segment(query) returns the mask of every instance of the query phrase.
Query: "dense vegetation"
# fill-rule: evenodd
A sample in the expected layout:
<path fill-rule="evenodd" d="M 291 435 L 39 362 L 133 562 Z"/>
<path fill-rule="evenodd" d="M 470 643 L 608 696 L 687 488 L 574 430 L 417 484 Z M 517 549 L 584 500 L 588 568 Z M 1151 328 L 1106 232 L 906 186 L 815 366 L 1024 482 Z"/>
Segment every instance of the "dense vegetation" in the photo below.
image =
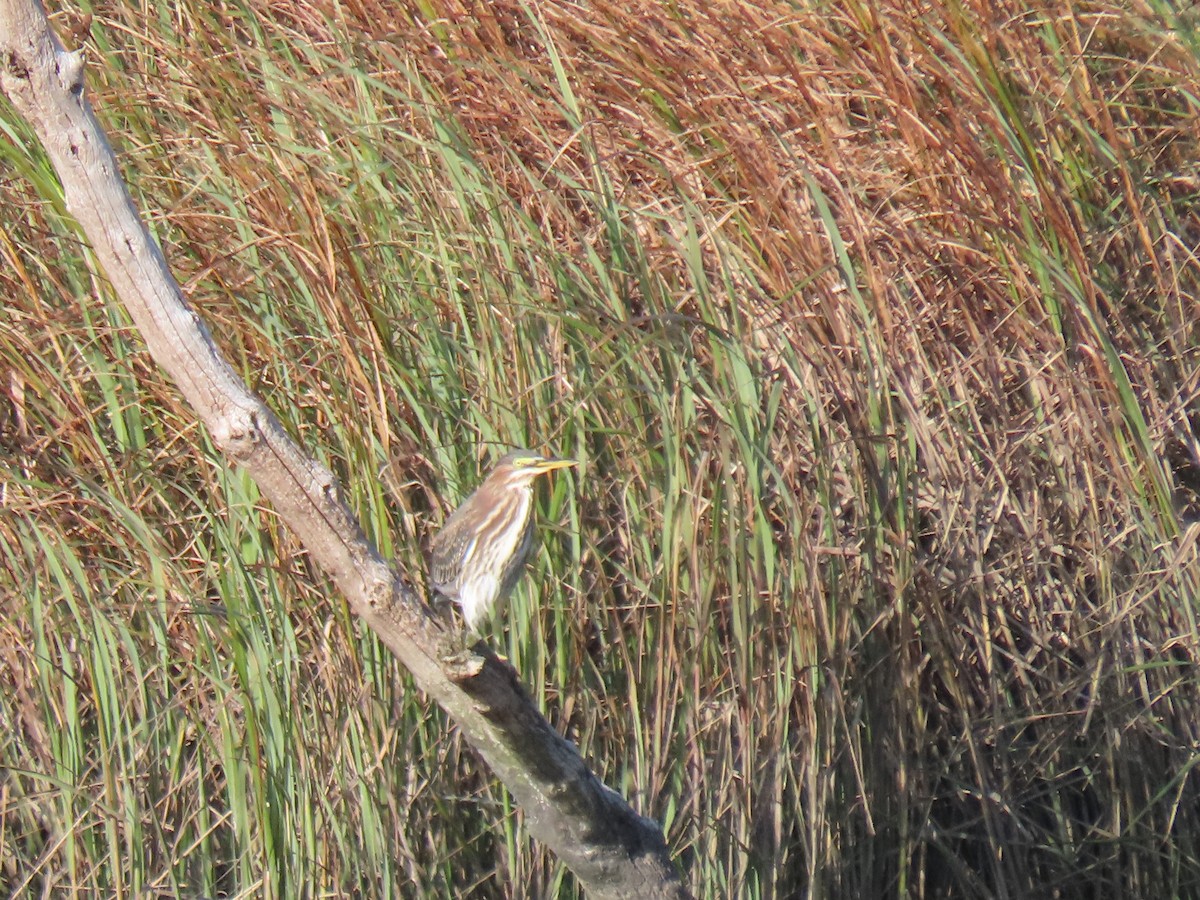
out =
<path fill-rule="evenodd" d="M 337 472 L 373 539 L 418 577 L 422 542 L 503 445 L 547 446 L 584 462 L 543 497 L 544 548 L 497 644 L 604 779 L 661 822 L 699 897 L 1200 897 L 1200 692 L 1196 611 L 1200 578 L 1200 19 L 1160 0 L 1032 4 L 986 0 L 567 2 L 233 0 L 94 7 L 92 23 L 59 12 L 59 32 L 87 41 L 91 98 L 120 152 L 132 191 L 193 303 L 237 366 L 307 447 Z M 574 896 L 572 879 L 522 832 L 520 813 L 370 633 L 355 622 L 239 472 L 229 470 L 147 355 L 68 219 L 58 187 L 24 124 L 0 104 L 0 678 L 0 889 L 15 896 L 339 896 Z"/>

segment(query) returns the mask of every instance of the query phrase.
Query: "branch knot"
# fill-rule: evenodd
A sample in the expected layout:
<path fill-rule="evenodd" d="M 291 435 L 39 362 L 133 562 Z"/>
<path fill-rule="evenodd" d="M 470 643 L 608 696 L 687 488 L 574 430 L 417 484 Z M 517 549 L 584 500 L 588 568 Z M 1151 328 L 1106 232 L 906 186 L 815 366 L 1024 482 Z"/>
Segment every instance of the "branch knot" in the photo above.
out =
<path fill-rule="evenodd" d="M 60 84 L 63 88 L 76 97 L 81 97 L 84 89 L 84 80 L 83 76 L 84 64 L 82 48 L 74 51 L 63 51 L 58 54 L 56 67 Z"/>

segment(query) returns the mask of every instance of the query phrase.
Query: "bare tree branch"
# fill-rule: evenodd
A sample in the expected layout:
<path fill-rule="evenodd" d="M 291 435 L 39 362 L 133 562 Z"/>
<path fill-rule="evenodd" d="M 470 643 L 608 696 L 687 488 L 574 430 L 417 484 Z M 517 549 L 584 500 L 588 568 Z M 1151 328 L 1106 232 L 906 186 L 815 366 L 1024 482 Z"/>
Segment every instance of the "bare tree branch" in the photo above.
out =
<path fill-rule="evenodd" d="M 418 686 L 440 704 L 524 809 L 530 833 L 553 849 L 594 898 L 686 898 L 658 824 L 642 817 L 591 774 L 575 747 L 556 733 L 536 709 L 510 667 L 493 658 L 474 657 L 456 670 L 441 659 L 449 637 L 412 588 L 375 552 L 343 499 L 332 474 L 306 455 L 259 398 L 252 394 L 221 356 L 204 325 L 187 304 L 158 247 L 142 224 L 119 174 L 117 162 L 84 94 L 82 54 L 66 52 L 54 37 L 38 0 L 0 0 L 0 87 L 37 132 L 61 180 L 67 202 L 115 290 L 139 328 L 152 356 L 169 374 L 227 456 L 248 471 L 279 514 L 348 599 L 352 607 L 410 670 Z"/>

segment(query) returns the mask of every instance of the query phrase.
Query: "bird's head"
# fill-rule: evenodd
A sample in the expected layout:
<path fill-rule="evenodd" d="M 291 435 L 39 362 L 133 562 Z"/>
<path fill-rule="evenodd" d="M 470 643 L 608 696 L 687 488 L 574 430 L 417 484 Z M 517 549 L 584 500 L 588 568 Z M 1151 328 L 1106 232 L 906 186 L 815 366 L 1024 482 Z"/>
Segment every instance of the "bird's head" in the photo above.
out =
<path fill-rule="evenodd" d="M 534 451 L 521 449 L 510 452 L 500 459 L 488 477 L 487 482 L 506 487 L 518 487 L 527 485 L 539 475 L 555 470 L 576 465 L 576 461 L 549 456 Z"/>

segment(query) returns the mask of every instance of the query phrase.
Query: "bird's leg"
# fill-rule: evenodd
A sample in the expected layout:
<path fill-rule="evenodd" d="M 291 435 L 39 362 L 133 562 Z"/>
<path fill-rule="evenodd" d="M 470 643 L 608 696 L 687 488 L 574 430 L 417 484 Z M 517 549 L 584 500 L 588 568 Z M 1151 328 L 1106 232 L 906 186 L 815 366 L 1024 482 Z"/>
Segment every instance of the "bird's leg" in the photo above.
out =
<path fill-rule="evenodd" d="M 453 608 L 455 605 L 451 599 L 435 589 L 431 589 L 430 594 L 430 605 L 436 615 L 449 623 L 453 623 L 454 619 Z"/>
<path fill-rule="evenodd" d="M 460 684 L 478 676 L 483 670 L 486 664 L 486 658 L 478 655 L 465 648 L 447 656 L 443 656 L 441 661 L 448 678 L 456 684 Z"/>

